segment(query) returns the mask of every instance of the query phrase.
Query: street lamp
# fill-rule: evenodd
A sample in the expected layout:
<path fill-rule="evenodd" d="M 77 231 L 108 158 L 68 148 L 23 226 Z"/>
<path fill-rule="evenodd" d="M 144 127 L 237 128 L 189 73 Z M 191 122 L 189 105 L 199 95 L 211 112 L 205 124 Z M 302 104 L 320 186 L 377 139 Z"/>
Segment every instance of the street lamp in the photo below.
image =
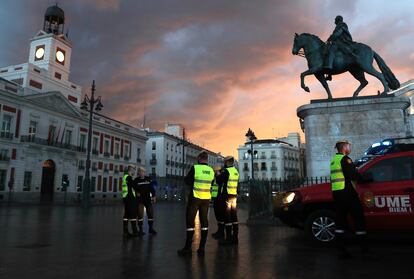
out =
<path fill-rule="evenodd" d="M 95 80 L 93 80 L 91 91 L 91 95 L 90 99 L 85 93 L 85 97 L 81 105 L 81 109 L 84 110 L 89 111 L 89 125 L 88 134 L 87 153 L 87 157 L 85 171 L 85 178 L 83 183 L 82 192 L 82 206 L 87 209 L 90 205 L 90 155 L 91 151 L 92 131 L 92 123 L 94 110 L 98 111 L 102 110 L 103 106 L 101 102 L 101 96 L 95 99 Z"/>
<path fill-rule="evenodd" d="M 257 153 L 257 150 L 254 150 L 253 147 L 253 142 L 257 139 L 253 131 L 249 128 L 245 136 L 246 136 L 248 140 L 250 143 L 250 149 L 247 151 L 249 155 L 250 153 L 251 159 L 251 178 L 253 181 L 254 177 L 254 172 L 253 165 L 254 167 L 253 160 L 254 162 L 254 157 Z"/>

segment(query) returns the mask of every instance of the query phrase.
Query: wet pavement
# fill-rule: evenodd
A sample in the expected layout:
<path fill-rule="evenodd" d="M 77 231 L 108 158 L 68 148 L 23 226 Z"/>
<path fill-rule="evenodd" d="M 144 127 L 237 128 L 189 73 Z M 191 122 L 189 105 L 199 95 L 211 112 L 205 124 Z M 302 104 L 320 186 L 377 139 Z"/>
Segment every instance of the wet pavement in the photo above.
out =
<path fill-rule="evenodd" d="M 355 255 L 354 259 L 345 261 L 337 259 L 334 247 L 321 247 L 306 240 L 302 231 L 282 226 L 257 225 L 253 226 L 246 226 L 247 212 L 240 209 L 240 238 L 238 247 L 227 246 L 223 247 L 209 236 L 205 258 L 198 257 L 196 253 L 188 257 L 178 257 L 175 251 L 184 245 L 185 232 L 184 205 L 175 203 L 157 203 L 156 208 L 156 220 L 155 227 L 158 231 L 158 235 L 126 240 L 122 239 L 122 207 L 93 207 L 87 215 L 80 208 L 39 206 L 14 207 L 0 206 L 0 278 L 101 278 L 301 278 L 414 278 L 414 236 L 374 236 L 371 242 L 373 253 L 377 258 L 368 260 L 360 258 L 357 247 L 351 250 Z M 210 234 L 217 228 L 210 213 Z"/>

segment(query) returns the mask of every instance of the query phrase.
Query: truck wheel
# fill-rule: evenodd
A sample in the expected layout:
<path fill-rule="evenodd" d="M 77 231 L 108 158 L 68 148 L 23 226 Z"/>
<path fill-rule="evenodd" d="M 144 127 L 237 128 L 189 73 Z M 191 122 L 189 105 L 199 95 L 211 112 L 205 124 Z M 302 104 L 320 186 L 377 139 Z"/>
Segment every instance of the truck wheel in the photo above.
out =
<path fill-rule="evenodd" d="M 313 240 L 320 243 L 328 243 L 332 242 L 335 238 L 335 214 L 332 210 L 326 209 L 320 209 L 322 210 L 317 210 L 311 213 L 307 218 L 305 222 L 305 230 L 308 236 Z"/>

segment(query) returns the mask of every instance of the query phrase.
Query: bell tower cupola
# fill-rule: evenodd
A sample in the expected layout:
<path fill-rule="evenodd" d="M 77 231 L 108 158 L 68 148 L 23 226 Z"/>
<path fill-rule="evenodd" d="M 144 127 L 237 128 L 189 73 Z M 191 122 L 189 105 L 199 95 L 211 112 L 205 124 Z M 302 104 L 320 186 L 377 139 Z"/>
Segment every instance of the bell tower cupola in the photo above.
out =
<path fill-rule="evenodd" d="M 60 35 L 63 34 L 64 30 L 64 26 L 65 20 L 64 11 L 56 5 L 48 8 L 47 9 L 44 16 L 44 23 L 43 30 L 47 33 L 52 33 L 56 35 Z"/>

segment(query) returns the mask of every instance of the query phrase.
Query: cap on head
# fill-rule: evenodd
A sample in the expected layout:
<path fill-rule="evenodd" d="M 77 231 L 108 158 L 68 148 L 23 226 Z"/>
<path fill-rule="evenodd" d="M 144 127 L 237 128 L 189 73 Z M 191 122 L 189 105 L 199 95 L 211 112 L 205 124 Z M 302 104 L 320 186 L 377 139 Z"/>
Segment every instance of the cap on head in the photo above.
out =
<path fill-rule="evenodd" d="M 224 158 L 224 162 L 230 161 L 233 160 L 234 162 L 234 157 L 232 156 L 227 156 Z"/>
<path fill-rule="evenodd" d="M 232 166 L 234 163 L 234 157 L 232 156 L 228 156 L 224 158 L 224 162 L 225 166 Z"/>
<path fill-rule="evenodd" d="M 208 161 L 208 153 L 204 151 L 203 151 L 200 153 L 199 154 L 197 158 L 198 161 Z"/>
<path fill-rule="evenodd" d="M 349 141 L 345 140 L 339 140 L 341 141 L 337 141 L 335 145 L 335 148 L 340 152 L 346 144 L 352 144 Z"/>

